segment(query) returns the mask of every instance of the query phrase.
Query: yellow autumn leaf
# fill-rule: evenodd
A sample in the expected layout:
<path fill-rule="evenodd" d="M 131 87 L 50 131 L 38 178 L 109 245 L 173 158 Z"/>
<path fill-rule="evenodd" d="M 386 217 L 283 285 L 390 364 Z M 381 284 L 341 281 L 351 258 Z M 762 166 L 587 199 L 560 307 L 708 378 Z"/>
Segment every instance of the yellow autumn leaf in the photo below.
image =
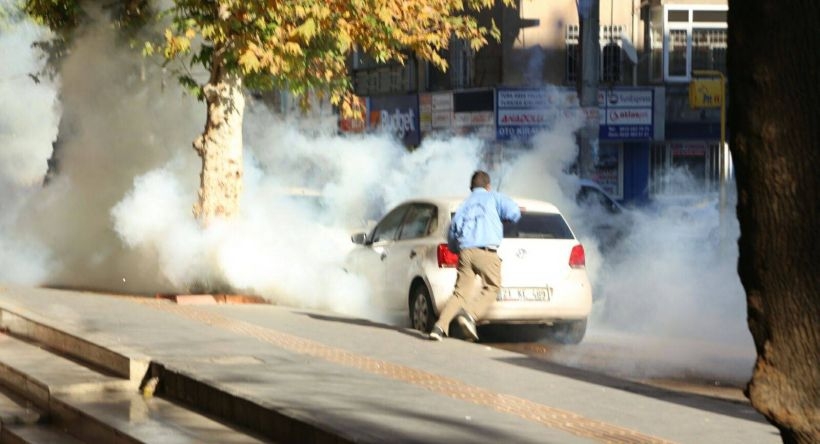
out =
<path fill-rule="evenodd" d="M 239 58 L 239 63 L 244 73 L 251 73 L 259 71 L 261 66 L 259 60 L 256 55 L 251 51 L 245 51 Z"/>

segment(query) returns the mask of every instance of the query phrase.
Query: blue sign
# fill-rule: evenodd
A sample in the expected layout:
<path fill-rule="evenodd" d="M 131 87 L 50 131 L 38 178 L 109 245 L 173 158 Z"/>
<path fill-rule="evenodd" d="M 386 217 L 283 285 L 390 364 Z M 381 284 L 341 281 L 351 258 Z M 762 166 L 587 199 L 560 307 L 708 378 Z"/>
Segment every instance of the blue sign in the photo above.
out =
<path fill-rule="evenodd" d="M 421 138 L 421 133 L 419 127 L 419 108 L 417 95 L 403 95 L 401 96 L 373 97 L 369 98 L 368 119 L 368 127 L 372 130 L 382 130 L 394 134 L 407 146 L 419 146 Z"/>

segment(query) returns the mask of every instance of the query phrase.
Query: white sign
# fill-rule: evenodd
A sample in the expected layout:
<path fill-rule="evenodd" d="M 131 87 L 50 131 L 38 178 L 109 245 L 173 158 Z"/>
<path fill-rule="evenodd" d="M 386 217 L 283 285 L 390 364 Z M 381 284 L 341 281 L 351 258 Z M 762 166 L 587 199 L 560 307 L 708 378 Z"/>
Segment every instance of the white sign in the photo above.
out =
<path fill-rule="evenodd" d="M 606 111 L 606 123 L 610 125 L 652 125 L 652 110 L 644 108 L 621 108 L 613 109 L 611 108 Z"/>
<path fill-rule="evenodd" d="M 611 90 L 606 92 L 606 104 L 607 108 L 633 108 L 644 107 L 651 108 L 652 106 L 653 95 L 651 90 Z M 599 103 L 602 98 L 599 94 Z"/>
<path fill-rule="evenodd" d="M 547 125 L 555 120 L 558 114 L 555 109 L 548 110 L 542 109 L 524 109 L 520 110 L 498 110 L 498 126 L 543 126 Z"/>
<path fill-rule="evenodd" d="M 440 111 L 436 110 L 432 112 L 432 128 L 438 129 L 445 128 L 451 128 L 452 124 L 453 113 L 449 110 Z"/>
<path fill-rule="evenodd" d="M 502 90 L 498 92 L 498 108 L 542 108 L 547 107 L 549 102 L 546 90 L 541 89 L 537 90 Z"/>
<path fill-rule="evenodd" d="M 493 125 L 495 117 L 493 111 L 482 111 L 478 112 L 459 112 L 453 114 L 453 126 L 458 127 L 480 126 L 487 125 Z"/>
<path fill-rule="evenodd" d="M 432 108 L 434 111 L 451 110 L 453 107 L 453 97 L 452 93 L 447 93 L 445 94 L 439 93 L 435 94 L 432 94 Z"/>

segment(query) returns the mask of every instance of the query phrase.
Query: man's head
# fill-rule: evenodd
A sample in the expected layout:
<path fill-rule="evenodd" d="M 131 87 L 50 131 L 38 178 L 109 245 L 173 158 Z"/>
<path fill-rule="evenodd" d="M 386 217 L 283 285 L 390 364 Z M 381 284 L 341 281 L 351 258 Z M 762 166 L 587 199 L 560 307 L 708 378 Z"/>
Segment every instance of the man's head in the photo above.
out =
<path fill-rule="evenodd" d="M 472 176 L 471 181 L 470 189 L 472 190 L 476 188 L 484 188 L 489 191 L 490 189 L 490 177 L 488 173 L 481 170 L 476 170 Z"/>

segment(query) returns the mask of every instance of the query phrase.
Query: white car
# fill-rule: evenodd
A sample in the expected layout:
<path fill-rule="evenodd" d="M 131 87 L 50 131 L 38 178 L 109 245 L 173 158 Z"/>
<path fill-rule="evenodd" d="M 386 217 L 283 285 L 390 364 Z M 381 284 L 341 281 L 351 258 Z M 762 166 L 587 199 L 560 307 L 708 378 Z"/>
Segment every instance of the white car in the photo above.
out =
<path fill-rule="evenodd" d="M 505 223 L 505 237 L 497 251 L 502 260 L 502 287 L 495 302 L 478 324 L 511 324 L 527 326 L 540 325 L 553 326 L 549 333 L 562 342 L 579 343 L 584 336 L 592 302 L 591 289 L 586 270 L 584 250 L 558 209 L 550 203 L 525 199 L 514 199 L 521 209 L 522 217 L 517 224 Z M 356 245 L 348 255 L 347 270 L 365 276 L 385 309 L 409 318 L 412 327 L 426 333 L 430 330 L 453 290 L 456 277 L 457 256 L 447 248 L 447 234 L 452 216 L 464 198 L 417 199 L 407 201 L 390 210 L 369 233 L 356 233 L 351 238 Z"/>

